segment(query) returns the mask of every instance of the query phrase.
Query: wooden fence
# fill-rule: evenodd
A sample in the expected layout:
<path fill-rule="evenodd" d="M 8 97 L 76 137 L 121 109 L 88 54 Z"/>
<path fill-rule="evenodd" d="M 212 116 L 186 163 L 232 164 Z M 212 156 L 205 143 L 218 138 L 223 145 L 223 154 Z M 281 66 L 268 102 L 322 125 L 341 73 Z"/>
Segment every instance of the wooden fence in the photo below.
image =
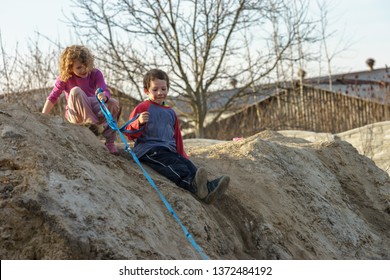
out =
<path fill-rule="evenodd" d="M 247 137 L 264 130 L 301 130 L 317 132 L 338 133 L 373 123 L 388 120 L 390 116 L 389 105 L 353 97 L 342 94 L 314 88 L 310 87 L 304 87 L 301 89 L 292 89 L 284 90 L 256 104 L 250 106 L 233 115 L 214 124 L 206 127 L 206 138 L 229 140 L 234 137 L 241 136 Z M 192 135 L 186 135 L 187 139 Z"/>

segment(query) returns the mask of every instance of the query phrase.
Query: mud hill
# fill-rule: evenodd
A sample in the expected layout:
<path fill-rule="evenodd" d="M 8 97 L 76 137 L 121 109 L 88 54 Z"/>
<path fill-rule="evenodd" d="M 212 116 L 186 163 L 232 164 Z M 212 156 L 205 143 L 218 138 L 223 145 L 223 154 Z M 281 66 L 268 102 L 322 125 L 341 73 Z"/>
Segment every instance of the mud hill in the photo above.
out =
<path fill-rule="evenodd" d="M 348 142 L 335 139 L 314 142 L 287 137 L 273 131 L 265 131 L 243 140 L 216 143 L 185 141 L 187 152 L 196 164 L 207 168 L 210 178 L 226 173 L 231 175 L 231 186 L 224 198 L 212 205 L 206 205 L 147 168 L 158 187 L 172 206 L 197 243 L 211 259 L 390 259 L 390 183 L 388 174 L 376 166 L 373 161 L 362 155 Z M 0 105 L 0 259 L 199 259 L 200 255 L 190 244 L 179 226 L 129 155 L 122 150 L 120 156 L 110 155 L 104 148 L 103 143 L 86 128 L 66 123 L 62 118 L 34 113 L 18 105 Z"/>

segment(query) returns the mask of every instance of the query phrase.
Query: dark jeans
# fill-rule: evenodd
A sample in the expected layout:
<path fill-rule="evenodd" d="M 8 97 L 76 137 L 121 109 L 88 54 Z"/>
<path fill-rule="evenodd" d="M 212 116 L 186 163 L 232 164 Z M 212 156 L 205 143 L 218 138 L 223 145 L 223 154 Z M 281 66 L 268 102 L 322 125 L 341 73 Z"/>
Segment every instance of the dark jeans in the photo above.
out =
<path fill-rule="evenodd" d="M 175 183 L 176 185 L 193 193 L 195 192 L 192 182 L 195 176 L 197 169 L 195 165 L 189 160 L 183 157 L 179 154 L 171 151 L 167 148 L 163 147 L 154 147 L 139 159 L 157 172 Z"/>

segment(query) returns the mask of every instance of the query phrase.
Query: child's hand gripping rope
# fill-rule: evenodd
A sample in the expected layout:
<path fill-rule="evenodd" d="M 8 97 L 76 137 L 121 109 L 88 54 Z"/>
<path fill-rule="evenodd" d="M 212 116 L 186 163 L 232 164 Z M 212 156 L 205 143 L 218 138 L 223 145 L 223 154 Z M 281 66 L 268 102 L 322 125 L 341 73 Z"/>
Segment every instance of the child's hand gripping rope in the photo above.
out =
<path fill-rule="evenodd" d="M 139 114 L 138 114 L 127 122 L 121 127 L 119 128 L 116 121 L 113 117 L 105 104 L 104 98 L 105 96 L 104 94 L 102 98 L 102 93 L 104 93 L 103 89 L 99 88 L 98 88 L 96 92 L 96 97 L 99 103 L 101 110 L 103 113 L 106 119 L 108 124 L 113 130 L 118 131 L 119 135 L 121 139 L 125 145 L 125 150 L 129 149 L 128 148 L 128 145 L 126 140 L 122 132 L 130 133 L 136 133 L 142 130 L 144 128 L 142 127 L 138 130 L 125 130 L 125 128 L 139 117 Z"/>
<path fill-rule="evenodd" d="M 100 88 L 99 87 L 96 91 L 96 95 L 98 99 L 105 102 L 106 103 L 108 101 L 108 97 L 104 94 L 104 90 Z"/>

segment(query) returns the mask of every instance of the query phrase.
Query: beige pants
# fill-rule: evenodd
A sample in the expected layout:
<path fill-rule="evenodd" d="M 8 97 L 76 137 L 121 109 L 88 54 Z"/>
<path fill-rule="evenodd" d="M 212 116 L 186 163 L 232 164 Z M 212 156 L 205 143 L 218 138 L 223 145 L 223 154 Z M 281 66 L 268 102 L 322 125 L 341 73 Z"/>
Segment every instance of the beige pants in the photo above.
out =
<path fill-rule="evenodd" d="M 107 143 L 112 142 L 116 139 L 116 131 L 111 129 L 107 123 L 105 118 L 103 114 L 100 109 L 99 103 L 95 96 L 91 97 L 87 96 L 83 90 L 78 87 L 74 87 L 70 92 L 69 97 L 67 102 L 68 110 L 66 118 L 70 123 L 79 124 L 94 124 L 98 125 L 103 124 L 104 129 L 102 134 L 105 139 Z M 120 110 L 119 102 L 115 98 L 110 98 L 106 105 L 115 120 L 118 121 Z"/>

